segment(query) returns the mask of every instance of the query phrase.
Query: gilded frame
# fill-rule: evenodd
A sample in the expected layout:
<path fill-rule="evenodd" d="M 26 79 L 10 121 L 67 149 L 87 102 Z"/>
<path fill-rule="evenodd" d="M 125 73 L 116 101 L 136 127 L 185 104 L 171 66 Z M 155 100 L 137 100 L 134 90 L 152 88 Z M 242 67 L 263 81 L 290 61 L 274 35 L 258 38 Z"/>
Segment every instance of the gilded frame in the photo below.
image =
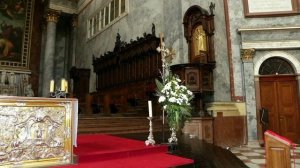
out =
<path fill-rule="evenodd" d="M 257 0 L 243 0 L 244 14 L 247 17 L 264 17 L 279 16 L 290 15 L 299 14 L 299 4 L 298 0 L 275 0 L 277 1 L 271 0 L 263 0 L 265 1 Z M 287 5 L 285 6 L 281 5 L 283 4 Z M 256 4 L 258 3 L 260 3 L 260 4 Z"/>
<path fill-rule="evenodd" d="M 29 71 L 30 50 L 31 44 L 31 34 L 33 18 L 34 8 L 34 0 L 26 0 L 22 1 L 14 0 L 2 0 L 0 4 L 1 8 L 0 18 L 1 22 L 0 24 L 1 30 L 0 28 L 1 33 L 0 40 L 0 70 L 10 70 Z"/>

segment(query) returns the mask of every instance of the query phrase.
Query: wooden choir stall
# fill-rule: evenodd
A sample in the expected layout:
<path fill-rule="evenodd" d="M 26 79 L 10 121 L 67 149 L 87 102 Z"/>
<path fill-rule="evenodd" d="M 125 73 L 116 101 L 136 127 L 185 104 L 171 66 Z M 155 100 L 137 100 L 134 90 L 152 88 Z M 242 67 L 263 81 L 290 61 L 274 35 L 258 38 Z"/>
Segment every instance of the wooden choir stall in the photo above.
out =
<path fill-rule="evenodd" d="M 139 37 L 135 40 L 131 40 L 129 44 L 120 40 L 121 36 L 117 34 L 114 51 L 104 53 L 98 57 L 93 59 L 93 63 L 94 71 L 97 75 L 97 93 L 93 95 L 99 105 L 100 103 L 101 112 L 106 114 L 117 113 L 127 114 L 135 112 L 138 116 L 142 113 L 147 114 L 147 100 L 149 100 L 155 91 L 155 78 L 159 77 L 159 72 L 162 66 L 160 54 L 155 50 L 159 45 L 160 39 L 155 36 L 155 28 L 153 24 L 152 34 L 148 34 L 144 33 L 143 37 Z M 138 112 L 133 110 L 138 109 L 138 108 L 143 109 Z"/>
<path fill-rule="evenodd" d="M 0 167 L 47 167 L 57 165 L 64 165 L 74 163 L 73 146 L 74 144 L 76 147 L 77 129 L 77 99 L 70 99 L 31 97 L 0 96 Z"/>

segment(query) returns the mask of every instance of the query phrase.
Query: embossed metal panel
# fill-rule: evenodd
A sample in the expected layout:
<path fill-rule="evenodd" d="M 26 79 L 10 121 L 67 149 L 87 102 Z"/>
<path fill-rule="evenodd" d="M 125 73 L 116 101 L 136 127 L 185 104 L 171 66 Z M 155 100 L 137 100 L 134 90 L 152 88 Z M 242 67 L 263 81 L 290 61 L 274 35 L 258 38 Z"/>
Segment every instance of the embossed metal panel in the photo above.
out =
<path fill-rule="evenodd" d="M 6 97 L 4 98 L 0 97 L 0 167 L 2 166 L 41 167 L 53 165 L 69 164 L 72 163 L 73 154 L 72 145 L 72 101 L 65 99 L 52 99 L 40 98 L 42 99 L 33 98 L 29 99 L 16 97 Z"/>

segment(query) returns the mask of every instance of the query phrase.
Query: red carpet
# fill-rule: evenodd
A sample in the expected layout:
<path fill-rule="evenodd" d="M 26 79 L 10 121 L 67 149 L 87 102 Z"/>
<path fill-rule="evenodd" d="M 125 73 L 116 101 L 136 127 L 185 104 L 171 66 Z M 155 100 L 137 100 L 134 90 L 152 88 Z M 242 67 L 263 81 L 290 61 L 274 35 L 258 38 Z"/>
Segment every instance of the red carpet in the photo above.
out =
<path fill-rule="evenodd" d="M 163 145 L 147 146 L 145 145 L 144 141 L 140 141 L 113 136 L 100 134 L 95 134 L 91 135 L 79 135 L 77 140 L 78 146 L 77 148 L 74 148 L 74 152 L 78 157 L 78 165 L 59 166 L 61 167 L 68 168 L 72 167 L 85 168 L 164 168 L 182 165 L 186 164 L 193 163 L 193 160 L 167 154 L 167 146 Z"/>

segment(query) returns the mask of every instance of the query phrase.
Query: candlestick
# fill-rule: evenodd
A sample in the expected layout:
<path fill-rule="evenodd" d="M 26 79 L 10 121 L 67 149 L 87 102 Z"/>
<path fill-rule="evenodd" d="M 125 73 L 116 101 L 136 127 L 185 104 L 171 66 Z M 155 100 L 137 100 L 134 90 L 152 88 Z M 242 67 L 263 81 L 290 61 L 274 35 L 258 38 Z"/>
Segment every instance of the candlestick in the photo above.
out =
<path fill-rule="evenodd" d="M 50 92 L 54 92 L 54 80 L 51 80 L 50 83 Z"/>
<path fill-rule="evenodd" d="M 68 85 L 67 82 L 63 77 L 61 80 L 61 84 L 60 88 L 55 88 L 54 81 L 55 80 L 51 80 L 50 83 L 50 97 L 57 98 L 65 98 L 67 97 L 68 87 L 67 89 Z"/>
<path fill-rule="evenodd" d="M 152 117 L 148 117 L 149 123 L 149 134 L 148 138 L 145 142 L 146 146 L 150 145 L 151 143 L 151 145 L 155 145 L 155 142 L 152 130 Z"/>
<path fill-rule="evenodd" d="M 149 115 L 149 117 L 153 117 L 152 108 L 152 101 L 148 101 Z"/>

